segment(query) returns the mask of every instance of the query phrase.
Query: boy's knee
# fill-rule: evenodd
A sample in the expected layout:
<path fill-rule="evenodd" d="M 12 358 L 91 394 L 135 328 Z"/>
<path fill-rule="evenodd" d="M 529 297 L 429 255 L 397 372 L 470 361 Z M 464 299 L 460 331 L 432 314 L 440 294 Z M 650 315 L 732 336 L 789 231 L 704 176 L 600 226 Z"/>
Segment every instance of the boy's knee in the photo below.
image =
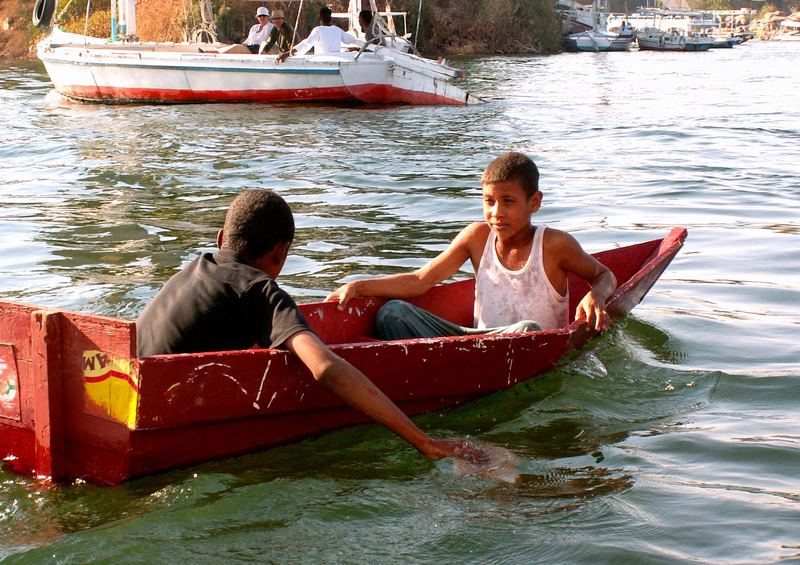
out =
<path fill-rule="evenodd" d="M 542 330 L 542 326 L 538 323 L 534 321 L 530 320 L 523 320 L 509 326 L 503 330 L 503 333 L 520 333 L 534 331 L 538 331 Z"/>
<path fill-rule="evenodd" d="M 410 304 L 404 301 L 395 299 L 389 301 L 379 309 L 376 315 L 376 322 L 378 325 L 382 325 L 389 320 L 399 320 L 406 319 L 410 310 Z"/>
<path fill-rule="evenodd" d="M 415 333 L 409 328 L 408 321 L 411 310 L 411 305 L 401 300 L 391 300 L 380 308 L 376 315 L 376 336 L 380 339 L 388 340 L 405 339 L 416 336 L 411 334 Z"/>

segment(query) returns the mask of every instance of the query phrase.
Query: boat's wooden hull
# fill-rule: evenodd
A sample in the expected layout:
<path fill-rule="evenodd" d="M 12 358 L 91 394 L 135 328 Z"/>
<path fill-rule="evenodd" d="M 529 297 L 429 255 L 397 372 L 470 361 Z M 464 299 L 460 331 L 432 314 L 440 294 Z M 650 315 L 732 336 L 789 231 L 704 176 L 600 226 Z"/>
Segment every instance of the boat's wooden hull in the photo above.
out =
<path fill-rule="evenodd" d="M 366 420 L 313 380 L 307 370 L 286 350 L 255 350 L 136 358 L 135 326 L 132 322 L 10 303 L 0 303 L 0 455 L 16 470 L 64 482 L 80 478 L 101 484 L 116 484 L 135 476 L 269 447 Z M 493 391 L 505 389 L 554 367 L 566 353 L 583 345 L 596 334 L 583 322 L 574 322 L 562 329 L 510 335 L 461 337 L 384 342 L 372 339 L 374 314 L 384 301 L 362 298 L 340 313 L 332 302 L 300 306 L 314 329 L 337 353 L 362 370 L 408 414 L 413 415 L 462 404 Z M 618 320 L 638 304 L 681 247 L 687 231 L 676 228 L 666 238 L 596 254 L 614 272 L 621 284 L 607 306 L 613 318 Z M 414 302 L 461 324 L 472 322 L 473 281 L 464 281 L 437 287 Z M 573 303 L 587 291 L 584 282 L 571 280 L 570 291 Z"/>

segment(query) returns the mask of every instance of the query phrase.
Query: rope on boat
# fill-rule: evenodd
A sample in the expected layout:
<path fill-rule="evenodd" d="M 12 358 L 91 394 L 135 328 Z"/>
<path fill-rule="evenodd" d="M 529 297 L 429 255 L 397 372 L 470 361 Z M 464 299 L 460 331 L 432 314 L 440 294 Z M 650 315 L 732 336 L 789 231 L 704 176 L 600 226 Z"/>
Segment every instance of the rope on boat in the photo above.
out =
<path fill-rule="evenodd" d="M 418 8 L 418 16 L 416 24 L 416 28 L 414 38 L 414 44 L 415 50 L 417 49 L 417 45 L 419 34 L 420 23 L 422 12 L 422 8 L 423 0 L 420 0 Z"/>
<path fill-rule="evenodd" d="M 87 0 L 84 33 L 84 48 L 86 48 L 88 43 L 88 35 L 89 19 L 91 3 L 91 0 Z"/>
<path fill-rule="evenodd" d="M 293 48 L 295 44 L 296 35 L 299 24 L 300 15 L 302 11 L 304 0 L 300 0 L 300 5 L 297 12 L 295 25 L 293 31 L 292 39 L 290 44 L 289 53 L 291 54 Z"/>
<path fill-rule="evenodd" d="M 57 13 L 55 21 L 60 22 L 72 4 L 74 0 L 68 0 L 65 5 L 63 9 L 61 11 Z M 58 3 L 56 0 L 56 5 L 57 7 Z"/>

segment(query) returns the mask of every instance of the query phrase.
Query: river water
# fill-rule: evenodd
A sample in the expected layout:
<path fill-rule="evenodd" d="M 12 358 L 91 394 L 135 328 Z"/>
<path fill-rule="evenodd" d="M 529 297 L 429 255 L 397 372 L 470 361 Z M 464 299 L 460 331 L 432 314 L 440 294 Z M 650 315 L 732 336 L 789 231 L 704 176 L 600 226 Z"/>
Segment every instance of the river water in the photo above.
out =
<path fill-rule="evenodd" d="M 27 478 L 0 471 L 0 560 L 4 563 L 149 563 L 169 560 L 199 563 L 800 563 L 800 92 L 800 44 L 751 42 L 732 49 L 682 55 L 644 52 L 484 58 L 454 62 L 468 72 L 467 86 L 488 100 L 471 107 L 369 108 L 277 105 L 100 106 L 60 102 L 39 63 L 0 65 L 0 298 L 134 319 L 165 280 L 200 250 L 210 249 L 230 198 L 243 187 L 274 187 L 292 204 L 299 229 L 281 283 L 302 301 L 319 299 L 344 280 L 416 267 L 441 249 L 465 223 L 481 219 L 479 174 L 492 157 L 511 148 L 529 153 L 541 167 L 544 202 L 535 222 L 571 231 L 589 252 L 655 238 L 679 224 L 690 231 L 685 248 L 634 313 L 561 367 L 537 379 L 452 411 L 418 417 L 419 426 L 438 436 L 463 436 L 506 447 L 519 456 L 521 479 L 516 486 L 455 473 L 451 461 L 429 462 L 377 425 L 354 427 L 277 449 L 152 476 L 110 489 L 81 484 L 48 489 Z"/>

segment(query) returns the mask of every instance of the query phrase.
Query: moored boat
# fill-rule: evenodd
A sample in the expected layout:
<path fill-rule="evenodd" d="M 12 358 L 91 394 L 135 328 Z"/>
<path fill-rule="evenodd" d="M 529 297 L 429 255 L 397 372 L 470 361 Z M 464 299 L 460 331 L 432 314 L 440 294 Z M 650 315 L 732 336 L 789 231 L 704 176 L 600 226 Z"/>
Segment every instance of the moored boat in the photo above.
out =
<path fill-rule="evenodd" d="M 565 46 L 568 50 L 592 52 L 619 51 L 625 51 L 629 50 L 632 42 L 632 37 L 622 37 L 616 34 L 606 31 L 589 30 L 569 35 L 565 42 Z"/>
<path fill-rule="evenodd" d="M 303 365 L 286 350 L 267 349 L 137 357 L 134 322 L 0 301 L 0 456 L 13 470 L 57 481 L 82 479 L 101 484 L 117 484 L 132 477 L 269 447 L 362 421 L 366 419 L 316 382 Z M 459 405 L 489 393 L 505 389 L 553 368 L 566 354 L 586 344 L 596 333 L 584 321 L 573 321 L 560 329 L 513 334 L 384 341 L 374 339 L 374 316 L 383 299 L 356 299 L 341 313 L 333 302 L 305 304 L 300 307 L 315 332 L 338 354 L 363 371 L 408 414 L 413 415 Z M 687 230 L 675 227 L 666 237 L 597 253 L 596 257 L 613 271 L 620 284 L 606 305 L 612 320 L 618 321 L 641 301 L 683 245 Z M 471 324 L 474 293 L 472 279 L 438 286 L 413 302 L 458 324 Z M 570 280 L 571 313 L 588 288 L 584 281 Z"/>
<path fill-rule="evenodd" d="M 564 31 L 563 46 L 567 51 L 599 52 L 612 51 L 625 51 L 630 49 L 632 39 L 631 35 L 623 36 L 609 32 L 605 25 L 606 16 L 604 11 L 607 7 L 605 0 L 594 0 L 591 9 L 584 8 L 590 16 L 589 25 L 586 29 L 579 29 L 574 33 L 570 33 L 573 28 L 570 24 L 575 20 L 576 11 L 565 12 L 561 10 L 562 26 Z"/>
<path fill-rule="evenodd" d="M 711 48 L 717 49 L 722 48 L 731 48 L 741 43 L 740 39 L 733 37 L 726 37 L 712 36 L 713 42 Z"/>
<path fill-rule="evenodd" d="M 260 102 L 354 102 L 376 104 L 441 104 L 462 105 L 479 100 L 453 83 L 463 75 L 461 71 L 402 49 L 393 48 L 394 40 L 357 51 L 342 49 L 340 53 L 289 57 L 284 63 L 277 63 L 275 55 L 227 52 L 224 45 L 216 43 L 149 43 L 92 38 L 60 32 L 57 28 L 37 45 L 37 51 L 57 91 L 66 97 L 85 101 L 115 103 Z M 46 5 L 53 0 L 39 0 L 39 4 Z M 374 0 L 370 0 L 374 12 L 378 13 Z"/>
<path fill-rule="evenodd" d="M 714 39 L 710 37 L 689 35 L 689 36 L 677 30 L 663 31 L 656 28 L 645 28 L 636 32 L 636 39 L 640 50 L 665 51 L 706 51 L 712 47 Z"/>

